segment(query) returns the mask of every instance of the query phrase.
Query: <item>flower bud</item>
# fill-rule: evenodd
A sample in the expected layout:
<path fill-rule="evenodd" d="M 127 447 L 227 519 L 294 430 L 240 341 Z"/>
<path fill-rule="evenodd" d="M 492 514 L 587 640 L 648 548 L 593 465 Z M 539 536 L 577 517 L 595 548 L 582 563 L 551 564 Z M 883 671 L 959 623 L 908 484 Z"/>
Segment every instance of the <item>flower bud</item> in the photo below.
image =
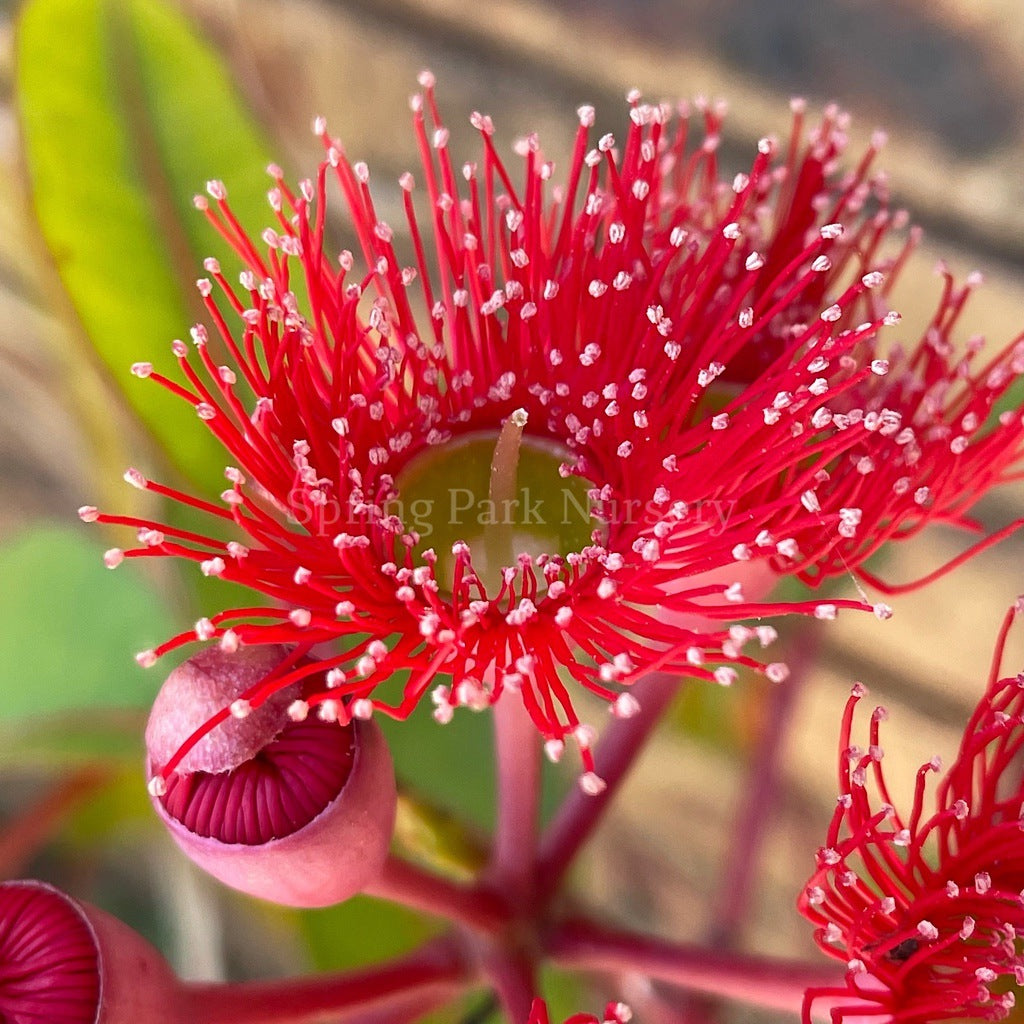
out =
<path fill-rule="evenodd" d="M 180 985 L 161 955 L 131 928 L 95 907 L 78 903 L 49 885 L 34 881 L 12 881 L 0 885 L 0 1020 L 14 1024 L 145 1024 L 174 1024 L 187 1019 Z"/>
<path fill-rule="evenodd" d="M 243 648 L 234 654 L 210 647 L 171 672 L 157 697 L 145 732 L 153 803 L 180 848 L 201 867 L 232 888 L 285 905 L 311 907 L 334 905 L 362 890 L 381 874 L 394 826 L 396 795 L 393 767 L 383 736 L 372 721 L 330 722 L 313 715 L 300 721 L 288 715 L 289 706 L 303 694 L 298 684 L 280 690 L 261 702 L 258 685 L 282 666 L 288 649 L 274 645 Z M 165 777 L 157 775 L 195 731 L 228 707 L 230 715 L 194 745 Z M 315 676 L 305 684 L 324 688 Z"/>

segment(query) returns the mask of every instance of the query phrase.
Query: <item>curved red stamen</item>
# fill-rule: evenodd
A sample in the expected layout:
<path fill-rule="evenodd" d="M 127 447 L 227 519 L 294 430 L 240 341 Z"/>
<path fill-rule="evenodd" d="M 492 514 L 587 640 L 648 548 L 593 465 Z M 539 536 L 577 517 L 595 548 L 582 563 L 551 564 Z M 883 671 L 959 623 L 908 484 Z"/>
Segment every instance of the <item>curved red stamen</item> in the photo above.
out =
<path fill-rule="evenodd" d="M 1024 978 L 1019 939 L 1024 933 L 1024 846 L 1021 829 L 1022 799 L 1019 782 L 1019 760 L 1024 747 L 1024 676 L 996 678 L 1010 625 L 1022 606 L 1018 603 L 1002 625 L 988 685 L 966 727 L 957 757 L 937 788 L 935 812 L 924 815 L 926 778 L 939 767 L 936 761 L 922 766 L 917 775 L 912 810 L 906 820 L 892 804 L 881 765 L 880 708 L 873 714 L 868 751 L 850 745 L 853 717 L 864 688 L 858 686 L 844 711 L 839 750 L 840 797 L 817 868 L 800 900 L 801 913 L 818 926 L 815 938 L 824 952 L 848 963 L 847 990 L 809 991 L 804 1013 L 806 1021 L 815 1005 L 828 1006 L 834 1023 L 882 1014 L 896 1024 L 917 1024 L 960 1019 L 999 1020 L 1008 1015 Z"/>

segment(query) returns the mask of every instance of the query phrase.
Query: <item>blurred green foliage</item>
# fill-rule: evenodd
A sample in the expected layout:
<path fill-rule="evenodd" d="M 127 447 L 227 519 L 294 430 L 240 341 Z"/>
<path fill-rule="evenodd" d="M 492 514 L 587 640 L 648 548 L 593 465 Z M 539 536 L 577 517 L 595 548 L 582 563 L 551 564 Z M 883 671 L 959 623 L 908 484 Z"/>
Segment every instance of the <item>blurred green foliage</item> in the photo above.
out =
<path fill-rule="evenodd" d="M 158 0 L 31 0 L 22 10 L 17 38 L 16 94 L 29 190 L 39 229 L 84 333 L 128 403 L 174 465 L 196 483 L 213 487 L 220 479 L 224 460 L 212 435 L 198 426 L 192 408 L 160 388 L 131 380 L 128 369 L 134 361 L 151 361 L 159 368 L 172 370 L 169 341 L 186 333 L 201 311 L 194 285 L 206 254 L 224 258 L 226 273 L 233 266 L 224 245 L 192 205 L 192 196 L 213 176 L 232 182 L 232 205 L 246 222 L 258 226 L 268 219 L 263 175 L 268 149 L 216 55 L 182 16 Z"/>
<path fill-rule="evenodd" d="M 8 722 L 32 716 L 63 715 L 98 708 L 148 708 L 160 679 L 138 667 L 130 655 L 162 638 L 170 621 L 164 604 L 137 573 L 111 572 L 104 567 L 97 545 L 72 529 L 44 528 L 29 533 L 0 549 L 0 577 L 6 581 L 0 592 L 0 615 L 5 627 L 0 633 L 0 663 L 6 667 L 0 681 L 2 715 Z"/>

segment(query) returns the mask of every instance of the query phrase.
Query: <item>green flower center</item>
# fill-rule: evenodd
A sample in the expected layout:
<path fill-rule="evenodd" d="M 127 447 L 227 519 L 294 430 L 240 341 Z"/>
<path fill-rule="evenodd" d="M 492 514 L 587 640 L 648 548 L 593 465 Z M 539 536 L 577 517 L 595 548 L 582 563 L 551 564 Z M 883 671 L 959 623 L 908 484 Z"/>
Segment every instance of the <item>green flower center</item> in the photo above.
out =
<path fill-rule="evenodd" d="M 419 554 L 431 547 L 437 555 L 436 578 L 445 592 L 452 593 L 456 559 L 451 549 L 460 540 L 469 546 L 474 570 L 490 598 L 501 590 L 503 568 L 519 566 L 519 556 L 566 556 L 591 544 L 593 530 L 603 530 L 601 522 L 590 515 L 589 481 L 576 475 L 562 476 L 558 467 L 572 460 L 568 451 L 555 442 L 523 434 L 526 416 L 521 411 L 513 414 L 500 433 L 484 432 L 469 434 L 419 454 L 405 466 L 395 481 L 400 495 L 392 510 L 421 538 L 413 551 Z M 548 589 L 541 571 L 537 573 L 539 591 Z"/>

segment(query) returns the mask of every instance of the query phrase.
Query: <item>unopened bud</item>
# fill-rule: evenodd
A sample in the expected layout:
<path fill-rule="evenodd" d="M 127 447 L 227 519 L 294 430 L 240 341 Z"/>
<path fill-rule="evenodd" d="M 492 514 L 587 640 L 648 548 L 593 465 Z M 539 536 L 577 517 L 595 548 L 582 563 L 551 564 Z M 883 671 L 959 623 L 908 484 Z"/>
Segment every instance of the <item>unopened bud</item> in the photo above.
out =
<path fill-rule="evenodd" d="M 0 885 L 0 1019 L 16 1024 L 39 1022 L 50 1024 L 182 1024 L 189 1019 L 184 991 L 159 952 L 131 928 L 99 909 L 79 903 L 49 885 L 34 881 L 11 881 Z"/>
<path fill-rule="evenodd" d="M 396 805 L 394 770 L 383 736 L 373 721 L 294 713 L 311 691 L 328 686 L 322 674 L 274 690 L 273 675 L 288 655 L 284 647 L 269 645 L 245 647 L 232 654 L 210 647 L 175 669 L 158 694 L 146 731 L 150 777 L 163 779 L 164 786 L 149 786 L 153 804 L 181 849 L 194 861 L 228 886 L 281 904 L 312 907 L 337 904 L 360 891 L 380 875 L 393 831 Z M 217 715 L 222 720 L 173 764 L 180 747 Z"/>

